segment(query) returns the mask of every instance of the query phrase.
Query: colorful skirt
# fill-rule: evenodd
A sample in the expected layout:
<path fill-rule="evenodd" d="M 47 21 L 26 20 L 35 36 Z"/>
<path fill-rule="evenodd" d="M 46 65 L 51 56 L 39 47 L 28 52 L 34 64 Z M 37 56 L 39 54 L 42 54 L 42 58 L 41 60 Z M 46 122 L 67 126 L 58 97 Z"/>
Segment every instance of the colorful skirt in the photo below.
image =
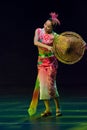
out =
<path fill-rule="evenodd" d="M 40 99 L 43 100 L 47 100 L 51 98 L 54 98 L 58 96 L 58 93 L 56 85 L 56 77 L 58 65 L 57 58 L 56 60 L 55 56 L 50 56 L 52 57 L 45 58 L 39 57 L 38 60 L 38 75 L 40 90 Z"/>
<path fill-rule="evenodd" d="M 58 63 L 56 58 L 55 56 L 45 57 L 44 58 L 40 56 L 38 58 L 38 65 L 37 63 L 38 73 L 37 78 L 34 91 L 33 94 L 32 100 L 30 106 L 28 110 L 29 114 L 31 115 L 35 114 L 38 102 L 39 95 L 40 95 L 40 99 L 43 100 L 48 100 L 52 98 L 55 98 L 59 96 L 57 89 L 56 82 L 56 76 L 58 67 Z"/>

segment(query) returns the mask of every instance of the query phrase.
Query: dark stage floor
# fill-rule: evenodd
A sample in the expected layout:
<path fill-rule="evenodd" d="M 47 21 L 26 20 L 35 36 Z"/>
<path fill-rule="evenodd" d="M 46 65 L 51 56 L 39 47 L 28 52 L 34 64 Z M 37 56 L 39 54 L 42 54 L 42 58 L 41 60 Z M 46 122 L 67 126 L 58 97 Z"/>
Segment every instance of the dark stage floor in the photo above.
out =
<path fill-rule="evenodd" d="M 44 109 L 44 105 L 42 101 L 39 101 L 38 109 L 37 113 L 34 117 L 30 118 L 28 115 L 27 111 L 30 100 L 31 99 L 27 96 L 12 96 L 8 95 L 10 96 L 1 96 L 0 99 L 0 130 L 57 130 L 87 130 L 87 97 L 73 97 L 75 98 L 69 97 L 64 97 L 61 99 L 60 100 L 61 110 L 63 115 L 60 117 L 55 117 L 55 109 L 53 100 L 51 100 L 50 104 L 52 107 L 52 113 L 53 113 L 51 117 L 42 118 L 38 118 L 40 114 Z"/>

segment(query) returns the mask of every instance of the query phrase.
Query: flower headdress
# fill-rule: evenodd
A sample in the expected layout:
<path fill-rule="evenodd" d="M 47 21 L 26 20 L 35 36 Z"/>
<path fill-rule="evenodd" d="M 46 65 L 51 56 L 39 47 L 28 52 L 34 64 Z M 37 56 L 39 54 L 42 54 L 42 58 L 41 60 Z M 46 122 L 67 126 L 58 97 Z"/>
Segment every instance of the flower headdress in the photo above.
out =
<path fill-rule="evenodd" d="M 59 24 L 60 26 L 60 22 L 58 18 L 57 19 L 58 16 L 59 15 L 54 12 L 51 12 L 50 14 L 53 24 Z"/>

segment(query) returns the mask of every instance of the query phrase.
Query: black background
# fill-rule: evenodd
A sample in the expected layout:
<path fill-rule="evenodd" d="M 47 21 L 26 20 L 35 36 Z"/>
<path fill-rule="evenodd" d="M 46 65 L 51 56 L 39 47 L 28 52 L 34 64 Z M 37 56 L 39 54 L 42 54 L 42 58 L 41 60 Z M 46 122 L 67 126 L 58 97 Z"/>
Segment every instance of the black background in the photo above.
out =
<path fill-rule="evenodd" d="M 7 2 L 0 2 L 0 94 L 21 94 L 32 95 L 33 89 L 34 89 L 35 81 L 37 74 L 37 48 L 33 45 L 33 41 L 34 31 L 37 27 L 43 27 L 44 22 L 49 18 L 49 13 L 54 11 L 58 13 L 59 14 L 59 18 L 61 22 L 61 26 L 56 28 L 55 32 L 60 33 L 66 31 L 72 31 L 76 32 L 81 35 L 86 42 L 87 42 L 87 1 L 85 0 L 49 0 L 39 1 L 31 0 L 33 1 Z M 70 95 L 75 96 L 86 96 L 87 90 L 87 53 L 86 51 L 82 59 L 77 63 L 73 65 L 66 65 L 62 63 L 59 62 L 59 66 L 57 78 L 58 89 L 61 96 L 66 96 Z"/>

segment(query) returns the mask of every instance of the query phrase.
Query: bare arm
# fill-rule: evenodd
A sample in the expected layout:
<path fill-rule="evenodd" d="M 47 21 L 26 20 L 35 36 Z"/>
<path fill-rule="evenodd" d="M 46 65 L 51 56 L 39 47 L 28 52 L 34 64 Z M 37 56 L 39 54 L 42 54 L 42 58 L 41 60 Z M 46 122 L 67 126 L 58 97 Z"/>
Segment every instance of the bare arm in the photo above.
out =
<path fill-rule="evenodd" d="M 34 45 L 48 49 L 50 51 L 54 50 L 53 49 L 53 47 L 51 46 L 49 46 L 43 43 L 38 41 L 38 35 L 37 30 L 35 30 L 34 41 Z"/>

